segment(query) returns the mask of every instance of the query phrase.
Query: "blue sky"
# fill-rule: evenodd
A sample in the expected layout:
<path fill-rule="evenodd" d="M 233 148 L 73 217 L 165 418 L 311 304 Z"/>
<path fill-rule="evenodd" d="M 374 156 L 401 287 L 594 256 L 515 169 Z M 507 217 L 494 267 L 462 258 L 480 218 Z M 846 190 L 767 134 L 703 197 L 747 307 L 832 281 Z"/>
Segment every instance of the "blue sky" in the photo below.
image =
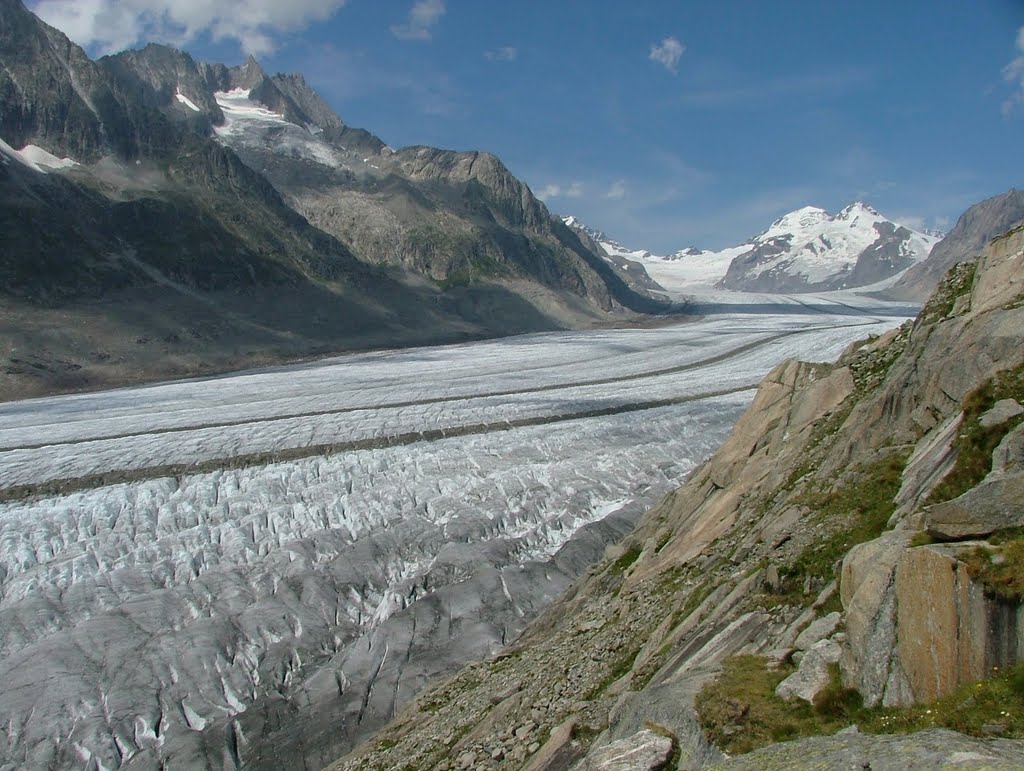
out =
<path fill-rule="evenodd" d="M 710 249 L 740 243 L 789 210 L 811 203 L 835 211 L 857 198 L 910 225 L 948 228 L 969 204 L 1024 183 L 1024 4 L 1019 0 L 792 1 L 523 0 L 517 3 L 475 0 L 34 0 L 28 4 L 95 55 L 151 41 L 171 42 L 200 59 L 235 64 L 252 51 L 268 71 L 300 71 L 350 125 L 365 127 L 393 146 L 416 144 L 493 151 L 557 213 L 574 214 L 628 245 L 665 253 L 692 244 Z"/>

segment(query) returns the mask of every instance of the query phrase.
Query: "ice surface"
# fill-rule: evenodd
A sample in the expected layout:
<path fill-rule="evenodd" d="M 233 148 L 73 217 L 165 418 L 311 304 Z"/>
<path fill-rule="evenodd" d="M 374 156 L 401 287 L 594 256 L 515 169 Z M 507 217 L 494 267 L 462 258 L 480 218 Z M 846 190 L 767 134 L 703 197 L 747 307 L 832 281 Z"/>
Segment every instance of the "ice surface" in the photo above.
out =
<path fill-rule="evenodd" d="M 86 761 L 111 767 L 204 766 L 237 752 L 254 768 L 262 741 L 284 741 L 265 720 L 299 743 L 293 751 L 310 766 L 323 762 L 384 720 L 430 676 L 499 648 L 575 577 L 632 518 L 676 485 L 722 441 L 764 373 L 784 356 L 831 359 L 852 340 L 899 324 L 901 318 L 840 303 L 793 303 L 753 313 L 717 300 L 721 311 L 700 321 L 661 328 L 540 334 L 462 345 L 370 353 L 223 377 L 0 404 L 0 487 L 206 459 L 211 471 L 146 479 L 0 505 L 0 725 L 0 762 L 37 767 L 79 767 Z M 474 433 L 324 453 L 315 447 L 432 431 L 454 432 L 475 425 Z M 310 457 L 238 468 L 228 462 L 234 455 L 310 447 Z M 297 705 L 274 718 L 279 704 Z M 249 739 L 224 742 L 239 731 Z"/>
<path fill-rule="evenodd" d="M 316 127 L 298 126 L 290 122 L 282 115 L 251 99 L 249 90 L 236 89 L 225 92 L 215 92 L 214 96 L 225 117 L 225 124 L 214 129 L 221 141 L 233 147 L 250 147 L 270 150 L 276 154 L 291 155 L 333 168 L 339 168 L 344 165 L 338 149 L 316 137 L 323 132 Z"/>

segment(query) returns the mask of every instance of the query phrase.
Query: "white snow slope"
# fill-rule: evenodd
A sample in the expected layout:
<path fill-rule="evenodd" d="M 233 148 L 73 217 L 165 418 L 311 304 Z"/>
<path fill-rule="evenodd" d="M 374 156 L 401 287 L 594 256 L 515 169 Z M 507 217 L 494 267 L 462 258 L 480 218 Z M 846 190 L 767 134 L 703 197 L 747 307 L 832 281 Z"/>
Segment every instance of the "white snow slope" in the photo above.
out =
<path fill-rule="evenodd" d="M 723 278 L 734 260 L 767 245 L 777 244 L 783 246 L 777 255 L 750 268 L 748 275 L 753 278 L 774 268 L 781 268 L 793 276 L 802 276 L 808 284 L 821 282 L 852 269 L 859 256 L 880 238 L 877 226 L 886 224 L 901 225 L 888 219 L 863 202 L 856 202 L 833 217 L 824 209 L 808 206 L 785 215 L 759 235 L 745 243 L 718 251 L 702 250 L 690 247 L 666 256 L 655 255 L 645 250 L 632 250 L 608 238 L 604 233 L 589 228 L 574 217 L 564 217 L 565 224 L 585 231 L 610 254 L 616 254 L 641 262 L 651 277 L 668 290 L 675 291 L 713 287 Z M 941 237 L 907 228 L 910 235 L 900 246 L 900 254 L 916 262 L 926 258 L 932 247 Z"/>
<path fill-rule="evenodd" d="M 882 305 L 863 311 L 835 305 L 790 304 L 777 313 L 729 313 L 666 328 L 540 334 L 464 345 L 371 353 L 217 378 L 0 404 L 0 489 L 129 470 L 137 480 L 113 485 L 95 478 L 75 493 L 0 503 L 0 762 L 22 767 L 192 767 L 226 760 L 252 768 L 261 736 L 270 736 L 268 703 L 309 704 L 287 735 L 305 740 L 319 725 L 335 744 L 308 743 L 295 750 L 309 766 L 325 763 L 408 701 L 427 678 L 498 649 L 585 567 L 566 550 L 591 522 L 651 505 L 719 445 L 765 373 L 785 356 L 831 360 L 853 339 L 883 332 L 903 320 Z M 297 452 L 291 460 L 238 465 L 239 454 Z M 161 468 L 181 464 L 171 477 Z"/>

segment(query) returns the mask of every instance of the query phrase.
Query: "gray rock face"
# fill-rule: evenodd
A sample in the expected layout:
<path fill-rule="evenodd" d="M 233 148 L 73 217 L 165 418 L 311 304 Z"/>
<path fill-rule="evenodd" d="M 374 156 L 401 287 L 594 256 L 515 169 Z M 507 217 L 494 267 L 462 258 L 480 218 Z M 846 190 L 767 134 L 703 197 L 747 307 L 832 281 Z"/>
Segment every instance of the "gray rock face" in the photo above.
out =
<path fill-rule="evenodd" d="M 990 476 L 980 484 L 955 499 L 925 508 L 924 520 L 928 533 L 936 538 L 944 540 L 960 540 L 983 537 L 1002 529 L 1024 526 L 1024 508 L 1020 505 L 1024 498 L 1024 472 L 1007 475 Z"/>
<path fill-rule="evenodd" d="M 841 614 L 835 611 L 813 621 L 796 639 L 794 643 L 795 648 L 806 651 L 820 641 L 832 635 L 841 620 Z"/>
<path fill-rule="evenodd" d="M 977 739 L 944 729 L 932 729 L 907 736 L 874 736 L 845 733 L 829 737 L 816 737 L 777 744 L 716 764 L 710 768 L 731 771 L 745 769 L 752 771 L 770 771 L 806 768 L 888 771 L 904 771 L 911 769 L 987 769 L 993 771 L 1011 771 L 1020 767 L 1024 749 L 1024 742 L 1000 739 Z"/>
<path fill-rule="evenodd" d="M 599 749 L 580 763 L 573 767 L 573 771 L 659 771 L 666 768 L 667 764 L 673 753 L 673 743 L 671 739 L 649 730 L 643 730 L 631 736 L 612 743 Z"/>
<path fill-rule="evenodd" d="M 993 452 L 993 469 L 982 482 L 955 499 L 926 507 L 923 519 L 924 526 L 933 537 L 943 540 L 960 540 L 983 537 L 1002 529 L 1024 526 L 1024 511 L 1021 506 L 1024 495 L 1024 472 L 1020 469 L 1024 461 L 1024 423 L 1008 433 Z M 995 417 L 989 424 L 1001 423 L 1020 414 L 1014 400 L 1003 400 L 985 415 Z"/>
<path fill-rule="evenodd" d="M 867 706 L 900 701 L 904 690 L 893 662 L 896 639 L 896 611 L 894 594 L 892 590 L 898 561 L 912 538 L 912 534 L 904 531 L 894 531 L 872 541 L 854 547 L 843 560 L 841 594 L 846 616 L 846 626 L 849 644 L 845 646 L 842 664 L 845 680 L 860 691 Z"/>

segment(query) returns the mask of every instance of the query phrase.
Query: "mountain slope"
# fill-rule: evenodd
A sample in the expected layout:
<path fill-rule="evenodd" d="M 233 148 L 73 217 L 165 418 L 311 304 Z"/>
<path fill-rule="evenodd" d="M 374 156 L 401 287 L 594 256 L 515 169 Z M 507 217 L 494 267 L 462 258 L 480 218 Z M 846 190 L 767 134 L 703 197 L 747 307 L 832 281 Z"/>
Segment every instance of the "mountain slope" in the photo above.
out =
<path fill-rule="evenodd" d="M 928 258 L 909 269 L 886 294 L 894 298 L 923 301 L 933 290 L 945 272 L 957 262 L 978 256 L 993 237 L 1010 229 L 1024 220 L 1024 191 L 1013 189 L 1005 193 L 992 197 L 970 207 L 958 220 L 953 228 L 932 250 Z"/>
<path fill-rule="evenodd" d="M 347 127 L 298 75 L 267 76 L 253 59 L 236 68 L 198 63 L 185 53 L 157 45 L 92 61 L 60 32 L 42 23 L 17 0 L 0 4 L 0 194 L 6 246 L 0 258 L 1 291 L 9 300 L 0 332 L 1 398 L 209 372 L 345 349 L 429 343 L 604 322 L 664 308 L 632 292 L 599 256 L 588 251 L 492 156 L 411 148 L 396 154 L 368 132 Z"/>
<path fill-rule="evenodd" d="M 734 739 L 772 742 L 755 734 L 765 720 L 769 729 L 787 724 L 785 738 L 844 726 L 843 720 L 874 720 L 872 730 L 891 731 L 910 715 L 862 712 L 818 713 L 798 701 L 837 688 L 830 667 L 838 663 L 844 685 L 856 689 L 867 706 L 929 703 L 1020 661 L 1022 592 L 1001 590 L 972 554 L 1002 565 L 1019 546 L 1023 518 L 1015 501 L 1024 463 L 1024 282 L 1024 229 L 994 240 L 979 262 L 951 271 L 915 322 L 847 351 L 834 366 L 785 362 L 769 375 L 725 445 L 676 492 L 645 515 L 636 531 L 503 652 L 424 693 L 381 734 L 334 769 L 428 767 L 443 762 L 529 769 L 593 768 L 641 747 L 681 769 L 719 763 Z M 964 751 L 997 768 L 1010 768 L 1024 750 L 1024 742 L 980 740 L 942 732 L 906 737 L 858 738 L 856 765 L 904 753 Z M 771 757 L 781 767 L 826 767 L 851 746 L 844 736 L 773 747 L 774 753 L 735 760 L 739 767 L 757 767 Z M 972 698 L 924 722 L 954 720 L 964 730 L 1020 736 L 1020 726 L 1007 717 L 1023 706 L 1018 695 L 973 712 Z M 795 693 L 796 707 L 779 697 L 766 717 L 753 693 L 756 677 L 770 678 L 778 693 Z M 744 679 L 730 681 L 738 695 L 723 698 L 704 688 L 724 666 Z M 1004 532 L 1009 540 L 977 541 Z"/>

